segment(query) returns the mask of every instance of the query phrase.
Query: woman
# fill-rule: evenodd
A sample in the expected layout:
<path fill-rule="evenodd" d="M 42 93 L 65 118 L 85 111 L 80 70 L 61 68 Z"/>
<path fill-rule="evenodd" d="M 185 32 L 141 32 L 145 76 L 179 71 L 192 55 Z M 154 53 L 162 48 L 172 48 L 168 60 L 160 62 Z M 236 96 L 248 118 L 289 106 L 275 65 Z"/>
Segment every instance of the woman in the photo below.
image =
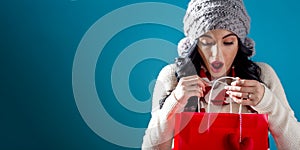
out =
<path fill-rule="evenodd" d="M 288 102 L 281 84 L 274 70 L 268 65 L 264 63 L 256 63 L 248 59 L 254 55 L 254 43 L 251 39 L 247 37 L 250 27 L 250 19 L 241 0 L 193 0 L 189 3 L 184 20 L 184 32 L 186 37 L 178 45 L 181 57 L 176 60 L 175 64 L 168 65 L 162 69 L 157 79 L 153 95 L 152 112 L 152 116 L 145 134 L 142 147 L 144 149 L 171 149 L 174 131 L 174 120 L 175 114 L 184 111 L 205 111 L 207 108 L 207 94 L 211 85 L 211 81 L 223 76 L 229 76 L 238 77 L 237 80 L 224 87 L 224 91 L 235 102 L 232 107 L 233 111 L 238 110 L 239 104 L 243 105 L 243 112 L 264 113 L 268 114 L 269 118 L 269 129 L 275 140 L 278 149 L 299 149 L 300 145 L 300 135 L 299 131 L 300 127 Z M 216 102 L 220 107 L 222 112 L 227 112 L 230 110 L 227 100 Z M 193 102 L 196 98 L 201 98 L 201 103 Z"/>

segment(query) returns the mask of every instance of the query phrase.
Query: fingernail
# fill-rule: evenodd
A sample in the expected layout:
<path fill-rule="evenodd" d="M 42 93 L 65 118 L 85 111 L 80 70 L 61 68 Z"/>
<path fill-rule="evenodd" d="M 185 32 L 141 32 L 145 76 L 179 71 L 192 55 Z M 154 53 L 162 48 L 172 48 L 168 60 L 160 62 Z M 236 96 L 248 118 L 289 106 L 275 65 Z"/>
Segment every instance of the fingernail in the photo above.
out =
<path fill-rule="evenodd" d="M 229 96 L 230 92 L 231 91 L 226 91 L 226 95 L 227 93 Z"/>
<path fill-rule="evenodd" d="M 245 80 L 240 80 L 240 83 L 243 84 L 244 84 Z"/>
<path fill-rule="evenodd" d="M 206 92 L 206 89 L 204 88 L 202 88 L 203 92 Z"/>
<path fill-rule="evenodd" d="M 229 90 L 229 86 L 224 86 L 224 89 Z"/>
<path fill-rule="evenodd" d="M 233 101 L 237 103 L 241 103 L 241 100 L 235 99 L 233 97 Z"/>
<path fill-rule="evenodd" d="M 233 99 L 234 102 L 238 103 L 237 100 Z"/>

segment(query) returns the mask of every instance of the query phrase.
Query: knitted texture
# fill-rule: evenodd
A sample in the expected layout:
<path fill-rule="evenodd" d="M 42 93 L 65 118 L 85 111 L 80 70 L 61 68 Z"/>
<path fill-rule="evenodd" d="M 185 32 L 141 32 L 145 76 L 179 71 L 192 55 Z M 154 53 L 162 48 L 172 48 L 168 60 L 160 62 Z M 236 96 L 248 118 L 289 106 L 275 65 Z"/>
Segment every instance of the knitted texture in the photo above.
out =
<path fill-rule="evenodd" d="M 190 38 L 194 40 L 198 39 L 201 35 L 211 30 L 218 29 L 223 29 L 228 30 L 232 32 L 238 36 L 241 41 L 246 47 L 252 51 L 252 54 L 254 54 L 254 41 L 246 36 L 250 30 L 250 18 L 245 8 L 242 0 L 191 0 L 186 11 L 183 22 L 184 24 L 184 32 L 185 36 Z M 181 43 L 179 43 L 179 47 L 181 47 Z"/>
<path fill-rule="evenodd" d="M 195 47 L 197 43 L 197 41 L 190 39 L 192 38 L 186 37 L 182 39 L 181 39 L 178 44 L 177 51 L 178 49 L 178 54 L 180 57 L 184 57 L 188 55 L 190 53 L 190 49 L 196 48 Z"/>

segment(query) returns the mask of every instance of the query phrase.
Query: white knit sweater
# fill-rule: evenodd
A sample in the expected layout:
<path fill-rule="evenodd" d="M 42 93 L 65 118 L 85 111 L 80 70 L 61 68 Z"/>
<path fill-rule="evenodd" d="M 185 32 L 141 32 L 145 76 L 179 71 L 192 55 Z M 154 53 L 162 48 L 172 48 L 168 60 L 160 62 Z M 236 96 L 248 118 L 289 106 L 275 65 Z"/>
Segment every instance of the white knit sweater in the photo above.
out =
<path fill-rule="evenodd" d="M 269 129 L 274 139 L 279 150 L 293 150 L 300 149 L 300 125 L 294 115 L 293 111 L 289 105 L 283 88 L 280 81 L 272 67 L 264 63 L 256 63 L 261 69 L 261 78 L 265 85 L 265 93 L 260 103 L 253 107 L 258 113 L 267 113 L 269 118 Z M 171 64 L 164 67 L 159 74 L 156 83 L 153 94 L 151 118 L 143 140 L 142 149 L 171 149 L 173 137 L 175 118 L 175 113 L 181 112 L 183 111 L 179 105 L 181 105 L 172 95 L 167 98 L 161 110 L 159 107 L 159 100 L 163 99 L 165 96 L 170 94 L 177 85 L 177 80 L 175 76 L 175 64 Z M 228 105 L 224 105 L 222 109 L 223 112 L 228 112 Z M 234 110 L 238 110 L 238 105 L 234 104 Z M 242 110 L 247 110 L 246 108 Z"/>

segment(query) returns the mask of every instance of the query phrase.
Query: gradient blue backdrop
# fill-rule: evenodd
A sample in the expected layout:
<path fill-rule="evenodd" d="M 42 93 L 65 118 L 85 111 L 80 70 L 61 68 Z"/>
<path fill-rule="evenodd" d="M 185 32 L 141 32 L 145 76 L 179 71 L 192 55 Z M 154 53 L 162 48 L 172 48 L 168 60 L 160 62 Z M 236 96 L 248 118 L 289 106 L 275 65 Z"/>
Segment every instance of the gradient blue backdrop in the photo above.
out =
<path fill-rule="evenodd" d="M 87 149 L 91 150 L 98 149 L 130 149 L 109 143 L 94 133 L 85 123 L 78 112 L 73 95 L 72 86 L 72 66 L 77 47 L 82 37 L 92 24 L 109 12 L 126 5 L 144 1 L 133 0 L 129 1 L 121 0 L 112 0 L 108 1 L 100 0 L 12 0 L 8 1 L 0 1 L 0 17 L 1 21 L 0 28 L 0 93 L 0 149 L 69 149 L 78 150 Z M 256 41 L 257 55 L 252 59 L 269 63 L 276 71 L 282 82 L 291 106 L 294 110 L 297 118 L 300 118 L 300 106 L 296 104 L 300 98 L 297 86 L 300 82 L 297 78 L 300 48 L 298 45 L 300 32 L 299 26 L 300 18 L 298 11 L 300 7 L 298 0 L 287 0 L 283 2 L 278 0 L 264 1 L 244 0 L 252 20 L 250 36 Z M 161 25 L 146 24 L 131 27 L 121 32 L 108 43 L 101 57 L 114 59 L 122 49 L 129 44 L 140 39 L 152 37 L 165 39 L 176 44 L 183 35 L 175 30 Z M 139 99 L 146 99 L 151 96 L 148 90 L 148 85 L 151 80 L 156 78 L 157 74 L 166 63 L 156 60 L 148 60 L 140 63 L 132 70 L 129 84 L 133 94 Z M 109 90 L 100 96 L 107 101 L 103 103 L 112 117 L 124 124 L 134 127 L 146 127 L 151 114 L 138 114 L 125 109 L 116 102 L 113 94 Z M 110 69 L 102 69 L 112 62 L 98 62 L 96 70 L 96 82 L 98 90 L 110 88 L 99 83 L 108 79 L 98 77 Z M 173 4 L 186 9 L 188 0 L 173 1 L 161 0 L 155 1 Z M 271 149 L 276 149 L 272 141 Z M 144 75 L 140 78 L 133 78 L 140 75 Z M 117 136 L 118 133 L 111 132 Z M 108 49 L 115 49 L 114 52 Z"/>

